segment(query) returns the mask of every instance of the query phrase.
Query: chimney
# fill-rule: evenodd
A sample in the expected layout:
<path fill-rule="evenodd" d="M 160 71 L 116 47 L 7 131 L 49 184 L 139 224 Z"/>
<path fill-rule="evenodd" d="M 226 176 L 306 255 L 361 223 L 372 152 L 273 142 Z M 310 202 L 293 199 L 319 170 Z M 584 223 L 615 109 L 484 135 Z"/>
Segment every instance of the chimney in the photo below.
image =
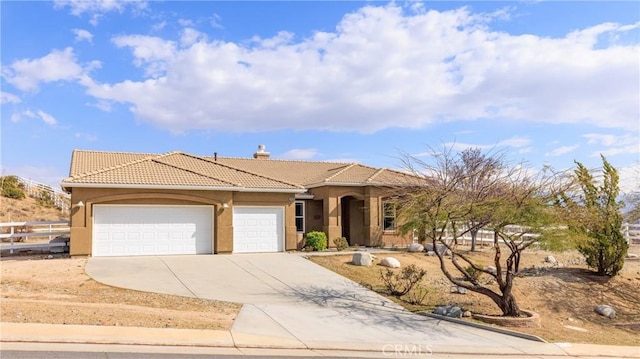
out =
<path fill-rule="evenodd" d="M 265 151 L 265 145 L 262 145 L 262 144 L 258 146 L 258 151 L 252 156 L 256 159 L 269 159 L 270 157 L 270 153 Z"/>

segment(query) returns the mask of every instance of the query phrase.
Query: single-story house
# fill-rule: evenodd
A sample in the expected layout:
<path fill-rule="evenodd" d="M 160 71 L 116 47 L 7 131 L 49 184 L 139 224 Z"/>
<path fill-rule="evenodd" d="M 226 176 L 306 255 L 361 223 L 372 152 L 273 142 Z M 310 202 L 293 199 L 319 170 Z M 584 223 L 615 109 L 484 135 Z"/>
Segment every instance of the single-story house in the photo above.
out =
<path fill-rule="evenodd" d="M 272 159 L 262 144 L 252 158 L 231 158 L 215 156 L 198 156 L 180 152 L 160 154 L 109 152 L 73 150 L 69 177 L 61 182 L 63 189 L 72 195 L 70 255 L 114 256 L 270 252 L 302 249 L 304 232 L 321 231 L 326 233 L 331 247 L 336 237 L 345 237 L 351 245 L 377 246 L 406 245 L 411 242 L 410 236 L 401 236 L 396 231 L 394 205 L 385 201 L 392 187 L 411 180 L 411 176 L 401 172 L 382 168 L 374 168 L 355 163 L 280 160 Z"/>

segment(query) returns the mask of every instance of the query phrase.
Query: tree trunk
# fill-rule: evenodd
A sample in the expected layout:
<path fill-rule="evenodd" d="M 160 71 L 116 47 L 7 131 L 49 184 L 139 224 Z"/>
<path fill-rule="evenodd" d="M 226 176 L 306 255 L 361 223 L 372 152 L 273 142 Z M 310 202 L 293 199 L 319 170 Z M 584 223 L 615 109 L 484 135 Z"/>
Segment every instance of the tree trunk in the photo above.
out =
<path fill-rule="evenodd" d="M 479 229 L 472 229 L 470 230 L 471 238 L 471 251 L 476 251 L 476 241 L 478 230 Z"/>
<path fill-rule="evenodd" d="M 504 316 L 515 317 L 520 317 L 521 313 L 516 301 L 515 297 L 510 293 L 502 296 L 500 302 L 496 302 L 502 311 Z"/>

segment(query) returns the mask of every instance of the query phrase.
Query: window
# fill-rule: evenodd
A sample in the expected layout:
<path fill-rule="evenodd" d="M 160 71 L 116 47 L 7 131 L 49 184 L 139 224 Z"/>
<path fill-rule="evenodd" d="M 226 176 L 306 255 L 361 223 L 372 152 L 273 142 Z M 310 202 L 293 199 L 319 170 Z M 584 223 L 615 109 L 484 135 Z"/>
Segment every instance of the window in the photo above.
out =
<path fill-rule="evenodd" d="M 383 211 L 382 226 L 384 231 L 392 231 L 396 229 L 396 204 L 392 202 L 383 202 Z"/>
<path fill-rule="evenodd" d="M 295 204 L 295 220 L 296 228 L 297 232 L 301 232 L 304 233 L 305 229 L 305 220 L 304 213 L 305 213 L 304 209 L 305 205 L 304 202 L 300 201 L 296 201 Z"/>

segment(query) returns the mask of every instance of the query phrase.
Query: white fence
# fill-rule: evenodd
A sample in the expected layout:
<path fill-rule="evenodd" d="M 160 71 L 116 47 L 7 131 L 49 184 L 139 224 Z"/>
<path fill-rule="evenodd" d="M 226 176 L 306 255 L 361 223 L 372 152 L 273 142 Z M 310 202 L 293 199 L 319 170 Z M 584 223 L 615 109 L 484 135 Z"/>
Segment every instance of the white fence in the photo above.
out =
<path fill-rule="evenodd" d="M 631 223 L 623 223 L 621 229 L 625 239 L 630 244 L 640 244 L 640 223 L 633 224 Z M 477 234 L 476 240 L 478 244 L 494 243 L 494 235 L 493 231 L 487 230 L 479 230 Z M 526 233 L 526 228 L 518 226 L 506 226 L 507 233 L 512 234 L 519 234 L 524 233 L 523 237 L 528 238 L 538 236 L 534 233 Z M 458 241 L 464 244 L 471 243 L 471 235 L 469 231 L 462 236 L 458 237 Z M 444 238 L 452 239 L 452 236 L 447 228 L 445 232 Z"/>
<path fill-rule="evenodd" d="M 3 242 L 9 241 L 7 245 L 3 244 L 0 248 L 2 250 L 9 249 L 11 255 L 17 249 L 45 249 L 53 247 L 64 247 L 68 243 L 23 243 L 17 244 L 14 242 L 23 242 L 26 238 L 37 237 L 47 237 L 50 242 L 55 236 L 70 235 L 69 221 L 38 221 L 36 222 L 14 222 L 0 223 L 0 240 Z"/>
<path fill-rule="evenodd" d="M 19 176 L 15 176 L 22 185 L 29 196 L 41 199 L 44 197 L 48 197 L 45 199 L 50 199 L 57 208 L 64 211 L 69 211 L 70 207 L 70 196 L 66 193 L 60 190 L 57 190 L 48 185 L 34 181 L 30 179 L 26 179 Z"/>
<path fill-rule="evenodd" d="M 623 223 L 622 227 L 622 231 L 625 238 L 629 244 L 640 244 L 640 223 L 633 224 L 629 223 Z"/>

